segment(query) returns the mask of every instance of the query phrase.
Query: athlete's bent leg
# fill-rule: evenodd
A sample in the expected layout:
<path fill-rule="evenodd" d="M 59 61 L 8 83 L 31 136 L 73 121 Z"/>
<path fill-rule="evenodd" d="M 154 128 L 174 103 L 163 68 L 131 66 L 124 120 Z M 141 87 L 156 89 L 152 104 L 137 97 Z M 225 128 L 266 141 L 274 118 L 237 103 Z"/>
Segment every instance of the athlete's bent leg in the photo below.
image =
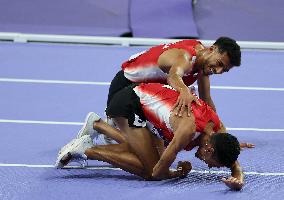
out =
<path fill-rule="evenodd" d="M 148 175 L 144 174 L 144 167 L 143 165 L 137 156 L 133 153 L 129 152 L 129 148 L 127 143 L 122 143 L 124 144 L 115 144 L 96 146 L 92 148 L 90 148 L 85 151 L 85 155 L 86 155 L 88 159 L 102 161 L 109 163 L 126 171 L 139 176 L 143 178 L 148 179 Z"/>
<path fill-rule="evenodd" d="M 117 129 L 111 126 L 101 119 L 100 120 L 96 122 L 93 124 L 93 128 L 99 132 L 115 140 L 116 142 L 121 143 L 125 143 L 126 141 L 125 136 Z"/>
<path fill-rule="evenodd" d="M 127 119 L 122 117 L 115 117 L 114 120 L 116 124 L 125 136 L 130 149 L 131 153 L 134 153 L 139 159 L 143 165 L 144 166 L 144 170 L 143 174 L 149 176 L 149 178 L 151 178 L 152 172 L 154 167 L 158 161 L 160 157 L 158 152 L 151 136 L 151 132 L 146 128 L 139 128 L 129 127 L 129 124 Z"/>

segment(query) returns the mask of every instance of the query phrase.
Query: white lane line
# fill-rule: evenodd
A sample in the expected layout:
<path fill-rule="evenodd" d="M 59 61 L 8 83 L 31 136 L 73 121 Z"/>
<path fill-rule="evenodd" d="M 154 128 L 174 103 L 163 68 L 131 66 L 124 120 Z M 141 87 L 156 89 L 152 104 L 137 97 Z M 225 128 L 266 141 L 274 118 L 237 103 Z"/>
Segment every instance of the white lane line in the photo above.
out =
<path fill-rule="evenodd" d="M 274 172 L 276 173 L 272 172 L 244 172 L 245 175 L 251 175 L 268 176 L 284 176 L 284 173 L 280 172 Z M 194 172 L 204 174 L 231 174 L 231 172 L 229 171 L 224 171 L 206 170 L 203 171 L 199 170 L 191 170 L 191 172 Z"/>
<path fill-rule="evenodd" d="M 109 86 L 110 84 L 110 82 L 100 82 L 80 81 L 72 81 L 54 80 L 50 80 L 30 79 L 25 79 L 7 78 L 0 78 L 0 82 L 5 82 L 24 83 L 35 83 L 52 84 L 56 84 L 83 85 L 92 85 L 105 86 Z M 249 87 L 231 86 L 211 86 L 212 89 L 229 90 L 242 90 L 261 91 L 284 91 L 284 88 L 280 88 L 264 87 Z"/>
<path fill-rule="evenodd" d="M 7 78 L 0 78 L 0 82 L 6 82 L 23 83 L 35 83 L 52 84 L 67 84 L 84 85 L 110 85 L 110 82 L 99 82 L 81 81 L 72 81 L 54 80 L 49 80 L 31 79 L 25 79 Z"/>
<path fill-rule="evenodd" d="M 211 89 L 229 90 L 244 90 L 259 91 L 284 91 L 284 88 L 279 88 L 263 87 L 247 87 L 231 86 L 210 86 Z"/>
<path fill-rule="evenodd" d="M 0 163 L 0 167 L 17 167 L 36 168 L 54 168 L 54 165 L 44 165 L 26 164 L 12 164 Z M 113 167 L 102 166 L 98 166 L 94 167 L 90 166 L 85 168 L 83 168 L 79 166 L 67 166 L 66 169 L 78 169 L 97 170 L 111 170 L 122 171 L 122 169 Z M 269 176 L 284 176 L 284 173 L 280 172 L 244 172 L 245 175 L 250 175 Z M 224 171 L 206 170 L 196 170 L 192 169 L 191 172 L 203 174 L 230 174 L 232 173 L 228 171 Z"/>
<path fill-rule="evenodd" d="M 10 123 L 27 124 L 38 124 L 55 125 L 82 125 L 85 123 L 81 122 L 66 122 L 50 121 L 42 121 L 26 120 L 14 120 L 0 119 L 0 123 Z"/>
<path fill-rule="evenodd" d="M 0 167 L 19 167 L 36 168 L 55 168 L 54 165 L 43 165 L 27 164 L 14 164 L 0 163 Z M 83 168 L 80 166 L 66 166 L 65 169 L 81 169 L 98 170 L 103 170 L 101 169 L 106 170 L 106 169 L 117 170 L 123 170 L 119 168 L 118 168 L 103 166 L 92 167 L 92 166 L 84 168 Z"/>
<path fill-rule="evenodd" d="M 35 124 L 52 125 L 82 125 L 85 123 L 81 122 L 67 122 L 49 121 L 43 121 L 25 120 L 16 120 L 0 119 L 0 123 L 8 123 L 25 124 Z M 262 128 L 231 128 L 227 127 L 227 130 L 232 131 L 248 131 L 265 132 L 284 132 L 284 129 L 280 129 Z"/>
<path fill-rule="evenodd" d="M 284 129 L 279 129 L 263 128 L 231 128 L 227 127 L 226 129 L 230 131 L 250 131 L 265 132 L 284 132 Z"/>

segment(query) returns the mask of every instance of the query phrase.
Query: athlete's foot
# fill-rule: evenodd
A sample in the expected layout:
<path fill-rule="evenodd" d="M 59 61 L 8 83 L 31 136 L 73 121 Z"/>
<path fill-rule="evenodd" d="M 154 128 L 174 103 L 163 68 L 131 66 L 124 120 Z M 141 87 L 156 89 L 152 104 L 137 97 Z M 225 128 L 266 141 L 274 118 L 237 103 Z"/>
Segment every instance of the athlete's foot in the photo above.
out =
<path fill-rule="evenodd" d="M 56 168 L 62 168 L 68 164 L 70 162 L 74 160 L 77 161 L 85 161 L 87 160 L 87 156 L 85 154 L 86 149 L 93 147 L 93 143 L 92 139 L 89 135 L 85 135 L 81 137 L 72 141 L 65 146 L 68 146 L 64 148 L 64 151 L 60 151 L 57 158 L 55 165 Z"/>

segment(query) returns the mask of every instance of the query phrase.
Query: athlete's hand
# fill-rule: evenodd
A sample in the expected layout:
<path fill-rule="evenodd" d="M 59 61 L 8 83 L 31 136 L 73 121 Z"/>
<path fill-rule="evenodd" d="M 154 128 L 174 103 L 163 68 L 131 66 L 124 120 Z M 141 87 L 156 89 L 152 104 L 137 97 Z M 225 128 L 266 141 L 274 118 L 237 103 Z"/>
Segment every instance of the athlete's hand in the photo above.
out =
<path fill-rule="evenodd" d="M 176 116 L 180 116 L 181 117 L 186 109 L 186 107 L 188 108 L 187 111 L 188 116 L 190 116 L 191 111 L 192 113 L 191 106 L 192 101 L 194 101 L 199 105 L 201 105 L 198 100 L 198 98 L 191 93 L 189 89 L 190 88 L 185 87 L 185 88 L 180 89 L 180 94 L 173 108 L 174 109 L 176 110 L 175 113 Z"/>
<path fill-rule="evenodd" d="M 179 175 L 179 177 L 183 178 L 187 176 L 187 174 L 191 171 L 192 167 L 191 163 L 187 161 L 179 161 L 177 167 L 177 171 Z"/>
<path fill-rule="evenodd" d="M 242 151 L 244 148 L 254 148 L 255 146 L 255 144 L 249 143 L 240 143 L 240 147 Z"/>
<path fill-rule="evenodd" d="M 230 189 L 237 190 L 241 190 L 244 185 L 244 181 L 241 180 L 237 178 L 233 177 L 228 177 L 230 178 L 225 179 L 227 178 L 222 178 L 222 180 Z"/>

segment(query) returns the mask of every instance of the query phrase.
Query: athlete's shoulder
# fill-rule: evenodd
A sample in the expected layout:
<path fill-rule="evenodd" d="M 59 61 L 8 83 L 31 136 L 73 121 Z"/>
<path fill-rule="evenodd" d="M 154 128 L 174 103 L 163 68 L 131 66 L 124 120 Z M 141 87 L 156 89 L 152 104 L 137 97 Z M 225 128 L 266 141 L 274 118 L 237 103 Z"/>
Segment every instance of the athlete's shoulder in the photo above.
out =
<path fill-rule="evenodd" d="M 156 48 L 160 48 L 164 49 L 173 48 L 185 46 L 195 46 L 199 44 L 201 44 L 201 42 L 197 40 L 191 39 L 193 40 L 186 39 L 188 40 L 180 40 L 175 42 L 169 43 L 164 44 L 153 47 Z"/>
<path fill-rule="evenodd" d="M 176 42 L 176 45 L 182 45 L 191 46 L 195 46 L 199 44 L 201 44 L 201 42 L 197 40 L 193 39 L 185 39 L 187 40 L 183 40 Z"/>
<path fill-rule="evenodd" d="M 196 55 L 195 46 L 202 43 L 198 42 L 200 41 L 194 40 L 183 40 L 173 43 L 167 45 L 168 49 L 182 49 L 186 52 L 190 54 L 191 56 L 195 56 Z"/>

